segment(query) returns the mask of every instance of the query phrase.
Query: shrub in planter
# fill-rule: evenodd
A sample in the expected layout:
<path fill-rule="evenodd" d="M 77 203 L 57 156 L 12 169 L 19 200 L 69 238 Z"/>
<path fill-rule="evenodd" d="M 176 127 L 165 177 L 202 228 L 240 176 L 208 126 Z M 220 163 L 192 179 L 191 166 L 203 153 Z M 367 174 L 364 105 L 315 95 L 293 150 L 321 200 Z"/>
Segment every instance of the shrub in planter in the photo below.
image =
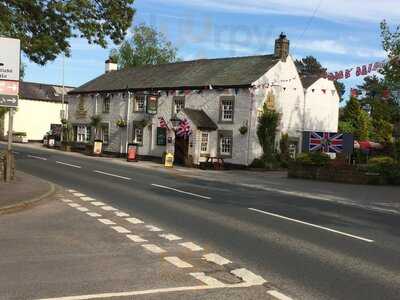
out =
<path fill-rule="evenodd" d="M 264 169 L 266 166 L 266 164 L 264 160 L 262 159 L 261 159 L 258 158 L 254 159 L 250 166 L 252 168 L 257 168 Z"/>
<path fill-rule="evenodd" d="M 313 152 L 311 153 L 302 153 L 297 157 L 295 161 L 297 164 L 315 166 L 324 166 L 328 165 L 330 161 L 330 157 L 327 155 L 323 153 L 319 152 Z"/>
<path fill-rule="evenodd" d="M 396 185 L 400 184 L 400 164 L 395 162 L 393 158 L 384 156 L 380 156 L 382 157 L 375 157 L 369 160 L 367 167 L 367 171 L 373 173 L 379 173 L 384 179 L 387 183 L 392 184 L 396 184 Z"/>

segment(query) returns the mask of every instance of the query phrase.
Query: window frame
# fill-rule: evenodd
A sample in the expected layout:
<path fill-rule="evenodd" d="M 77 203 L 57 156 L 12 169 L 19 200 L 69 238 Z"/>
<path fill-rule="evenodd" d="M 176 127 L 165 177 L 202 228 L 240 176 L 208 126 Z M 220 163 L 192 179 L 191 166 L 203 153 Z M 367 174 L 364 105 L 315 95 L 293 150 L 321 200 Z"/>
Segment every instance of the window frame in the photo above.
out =
<path fill-rule="evenodd" d="M 200 147 L 200 154 L 202 155 L 209 154 L 210 152 L 210 133 L 206 131 L 202 131 L 204 132 L 201 132 Z M 207 135 L 207 141 L 203 140 L 204 135 Z M 206 144 L 206 150 L 203 150 L 203 146 L 205 142 Z"/>
<path fill-rule="evenodd" d="M 133 112 L 136 113 L 142 113 L 146 112 L 146 95 L 135 95 L 134 98 Z M 143 109 L 139 109 L 138 102 L 139 104 L 138 99 L 144 100 L 143 101 Z"/>
<path fill-rule="evenodd" d="M 111 107 L 111 97 L 112 96 L 108 95 L 103 98 L 103 105 L 102 110 L 103 114 L 107 114 L 110 113 Z"/>
<path fill-rule="evenodd" d="M 220 97 L 219 110 L 219 123 L 234 123 L 235 107 L 235 96 L 222 96 Z M 226 119 L 224 118 L 224 114 L 225 110 L 222 108 L 224 108 L 224 104 L 222 104 L 226 101 L 230 101 L 232 102 L 231 107 L 232 105 L 232 118 L 230 119 Z"/>
<path fill-rule="evenodd" d="M 102 123 L 101 126 L 100 130 L 100 134 L 101 140 L 102 140 L 104 145 L 108 145 L 110 142 L 110 124 L 108 123 Z M 104 133 L 104 128 L 107 128 L 107 141 L 105 141 L 104 136 L 105 136 Z"/>
<path fill-rule="evenodd" d="M 184 96 L 173 96 L 172 101 L 172 116 L 175 116 L 186 107 L 186 97 Z M 182 108 L 178 111 L 177 112 L 177 107 L 176 103 L 179 101 L 182 101 Z"/>
<path fill-rule="evenodd" d="M 233 154 L 234 141 L 233 140 L 233 131 L 229 130 L 222 130 L 218 131 L 218 156 L 225 158 L 232 158 Z M 228 138 L 231 140 L 230 145 L 230 150 L 229 154 L 228 152 L 223 153 L 222 150 L 223 147 L 222 142 L 224 138 Z"/>
<path fill-rule="evenodd" d="M 77 143 L 86 144 L 90 143 L 92 135 L 91 128 L 91 126 L 86 124 L 75 124 L 73 125 L 74 135 L 74 141 Z M 84 133 L 78 133 L 78 129 L 81 128 L 81 132 L 84 131 Z M 83 136 L 83 140 L 82 138 Z"/>
<path fill-rule="evenodd" d="M 143 146 L 144 134 L 144 128 L 142 127 L 133 127 L 132 134 L 132 142 L 138 144 L 139 146 Z M 137 130 L 140 130 L 141 132 L 141 140 L 139 143 L 137 140 Z"/>

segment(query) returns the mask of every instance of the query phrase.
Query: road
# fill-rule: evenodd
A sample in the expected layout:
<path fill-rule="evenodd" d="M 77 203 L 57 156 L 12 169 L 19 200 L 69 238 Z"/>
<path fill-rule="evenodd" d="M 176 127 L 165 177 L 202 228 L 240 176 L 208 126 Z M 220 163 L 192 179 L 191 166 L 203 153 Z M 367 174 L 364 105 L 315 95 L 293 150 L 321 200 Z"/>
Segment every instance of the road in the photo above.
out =
<path fill-rule="evenodd" d="M 400 299 L 400 220 L 398 216 L 364 209 L 288 195 L 281 195 L 263 190 L 251 189 L 231 184 L 190 178 L 177 174 L 137 168 L 84 157 L 69 156 L 62 153 L 17 147 L 17 169 L 53 182 L 66 188 L 75 190 L 127 213 L 136 215 L 147 222 L 165 228 L 177 235 L 213 249 L 223 256 L 261 276 L 279 291 L 295 299 Z M 253 299 L 244 296 L 239 299 Z"/>

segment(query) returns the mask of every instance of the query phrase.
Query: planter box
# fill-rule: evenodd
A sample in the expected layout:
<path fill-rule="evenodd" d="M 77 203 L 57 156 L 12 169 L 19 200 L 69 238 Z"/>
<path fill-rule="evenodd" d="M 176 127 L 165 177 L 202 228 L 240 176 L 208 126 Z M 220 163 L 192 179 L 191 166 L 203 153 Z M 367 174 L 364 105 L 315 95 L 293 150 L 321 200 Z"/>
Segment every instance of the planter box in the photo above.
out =
<path fill-rule="evenodd" d="M 18 143 L 28 143 L 28 137 L 26 136 L 13 136 L 13 142 Z"/>

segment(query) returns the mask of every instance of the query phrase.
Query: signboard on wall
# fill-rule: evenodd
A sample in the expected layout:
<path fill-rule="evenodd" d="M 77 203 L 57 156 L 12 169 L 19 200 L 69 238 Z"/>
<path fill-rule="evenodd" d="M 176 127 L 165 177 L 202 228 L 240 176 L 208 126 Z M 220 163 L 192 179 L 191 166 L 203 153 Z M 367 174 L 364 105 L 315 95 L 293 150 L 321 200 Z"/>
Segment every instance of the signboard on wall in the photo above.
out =
<path fill-rule="evenodd" d="M 167 128 L 163 128 L 159 127 L 157 129 L 157 145 L 160 146 L 165 146 L 167 141 Z"/>
<path fill-rule="evenodd" d="M 18 107 L 18 96 L 6 95 L 1 95 L 0 93 L 0 107 L 10 107 L 14 108 Z"/>
<path fill-rule="evenodd" d="M 354 147 L 354 138 L 352 134 L 341 133 L 321 132 L 317 132 L 312 131 L 308 132 L 303 132 L 303 152 L 313 152 L 334 153 L 338 154 L 342 153 L 345 154 L 349 154 L 353 153 Z"/>
<path fill-rule="evenodd" d="M 148 95 L 147 98 L 147 103 L 146 107 L 147 113 L 153 115 L 157 114 L 158 97 L 153 95 Z"/>
<path fill-rule="evenodd" d="M 0 37 L 0 80 L 5 80 L 20 81 L 20 40 L 16 39 Z"/>

